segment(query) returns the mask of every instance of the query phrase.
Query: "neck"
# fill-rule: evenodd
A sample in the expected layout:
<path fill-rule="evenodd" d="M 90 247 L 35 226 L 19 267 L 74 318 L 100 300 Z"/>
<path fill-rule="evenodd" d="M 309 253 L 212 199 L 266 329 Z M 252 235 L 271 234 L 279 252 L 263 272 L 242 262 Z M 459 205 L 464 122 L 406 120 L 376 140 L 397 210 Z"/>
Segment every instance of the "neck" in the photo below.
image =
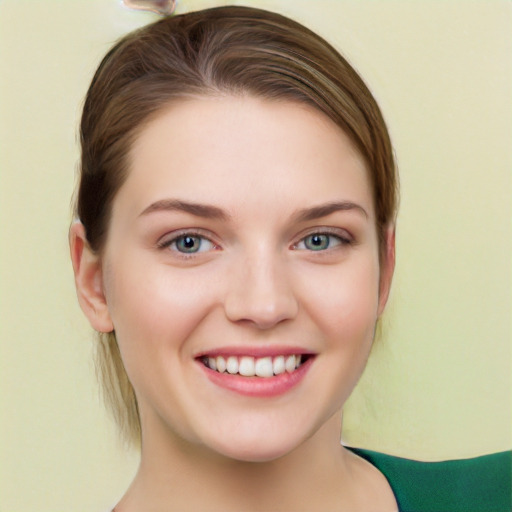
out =
<path fill-rule="evenodd" d="M 247 462 L 230 459 L 202 447 L 174 438 L 170 441 L 152 435 L 150 439 L 144 439 L 139 470 L 128 492 L 116 508 L 116 512 L 129 512 L 133 510 L 169 510 L 169 506 L 177 510 L 198 510 L 221 509 L 227 511 L 252 510 L 294 510 L 298 509 L 321 510 L 330 510 L 329 500 L 339 505 L 339 493 L 344 487 L 349 488 L 350 473 L 347 468 L 347 454 L 340 444 L 341 417 L 338 413 L 310 438 L 292 452 L 275 460 L 264 462 Z"/>

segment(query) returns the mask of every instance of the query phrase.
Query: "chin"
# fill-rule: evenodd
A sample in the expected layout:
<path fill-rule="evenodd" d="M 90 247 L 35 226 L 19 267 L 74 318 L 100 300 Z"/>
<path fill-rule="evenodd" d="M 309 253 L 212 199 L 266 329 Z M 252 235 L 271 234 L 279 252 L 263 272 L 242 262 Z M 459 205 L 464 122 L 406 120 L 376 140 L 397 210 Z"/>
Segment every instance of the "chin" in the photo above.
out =
<path fill-rule="evenodd" d="M 258 463 L 270 462 L 281 458 L 291 452 L 296 447 L 290 448 L 264 446 L 260 447 L 249 446 L 233 447 L 233 446 L 228 449 L 219 450 L 218 453 L 227 458 L 241 462 Z"/>
<path fill-rule="evenodd" d="M 228 440 L 217 440 L 207 443 L 207 446 L 218 454 L 227 458 L 242 462 L 255 462 L 253 463 L 269 462 L 283 457 L 295 450 L 304 440 L 290 436 L 288 431 L 285 431 L 287 435 L 269 436 L 267 429 L 263 429 L 251 436 L 246 434 L 239 437 L 235 435 L 231 435 Z"/>

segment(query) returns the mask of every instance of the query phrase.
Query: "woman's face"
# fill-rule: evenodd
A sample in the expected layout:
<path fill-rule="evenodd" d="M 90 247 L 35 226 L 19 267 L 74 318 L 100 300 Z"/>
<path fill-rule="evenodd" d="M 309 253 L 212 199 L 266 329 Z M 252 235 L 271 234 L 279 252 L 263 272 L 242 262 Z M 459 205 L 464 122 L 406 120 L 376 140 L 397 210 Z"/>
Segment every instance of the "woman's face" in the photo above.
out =
<path fill-rule="evenodd" d="M 342 131 L 323 115 L 305 105 L 229 96 L 191 99 L 173 104 L 145 127 L 132 148 L 130 174 L 116 196 L 102 264 L 102 280 L 108 313 L 117 337 L 125 367 L 136 393 L 142 420 L 143 440 L 153 435 L 179 440 L 240 460 L 269 460 L 286 454 L 312 436 L 342 406 L 362 372 L 371 347 L 376 319 L 384 306 L 387 290 L 379 290 L 380 272 L 372 193 L 364 163 Z"/>

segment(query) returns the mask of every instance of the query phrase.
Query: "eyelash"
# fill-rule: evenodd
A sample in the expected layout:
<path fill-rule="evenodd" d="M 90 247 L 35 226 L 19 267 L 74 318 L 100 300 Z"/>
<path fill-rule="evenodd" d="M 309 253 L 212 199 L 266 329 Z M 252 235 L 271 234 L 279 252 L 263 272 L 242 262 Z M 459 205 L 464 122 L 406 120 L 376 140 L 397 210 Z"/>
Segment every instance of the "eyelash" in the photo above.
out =
<path fill-rule="evenodd" d="M 313 231 L 301 237 L 299 241 L 292 246 L 293 249 L 298 250 L 308 250 L 313 253 L 316 252 L 321 253 L 325 253 L 326 251 L 351 245 L 355 242 L 348 234 L 342 234 L 337 230 L 331 230 L 325 229 L 323 230 Z M 329 244 L 327 248 L 317 250 L 305 248 L 299 248 L 299 244 L 304 244 L 307 239 L 314 237 L 329 237 Z M 332 247 L 331 242 L 334 238 L 338 242 Z"/>
<path fill-rule="evenodd" d="M 157 243 L 157 248 L 162 250 L 167 249 L 171 250 L 182 258 L 186 259 L 195 257 L 198 253 L 205 252 L 200 250 L 201 246 L 200 245 L 197 251 L 186 253 L 188 252 L 181 251 L 176 247 L 173 249 L 170 248 L 181 240 L 188 238 L 194 239 L 198 239 L 201 241 L 201 245 L 205 241 L 210 243 L 214 249 L 218 247 L 216 243 L 199 231 L 189 230 L 187 231 L 183 231 L 177 234 L 170 239 L 165 238 Z"/>
<path fill-rule="evenodd" d="M 181 231 L 170 239 L 165 238 L 157 243 L 157 248 L 162 250 L 166 249 L 170 249 L 180 257 L 186 259 L 196 257 L 197 254 L 204 252 L 209 252 L 212 250 L 218 249 L 218 245 L 214 242 L 202 232 L 198 230 Z M 299 241 L 290 247 L 294 250 L 308 251 L 312 253 L 323 253 L 338 248 L 342 248 L 353 244 L 354 240 L 347 234 L 343 235 L 337 230 L 324 229 L 320 230 L 312 231 L 301 237 Z M 192 252 L 180 251 L 176 245 L 179 241 L 187 238 L 194 239 L 199 239 L 201 243 L 197 250 Z M 298 246 L 306 243 L 307 239 L 313 237 L 328 237 L 328 246 L 324 248 L 311 249 L 306 246 L 303 248 Z M 205 241 L 212 245 L 212 249 L 201 250 L 201 246 Z M 332 246 L 332 240 L 336 240 L 336 244 Z M 176 247 L 171 249 L 173 245 Z"/>

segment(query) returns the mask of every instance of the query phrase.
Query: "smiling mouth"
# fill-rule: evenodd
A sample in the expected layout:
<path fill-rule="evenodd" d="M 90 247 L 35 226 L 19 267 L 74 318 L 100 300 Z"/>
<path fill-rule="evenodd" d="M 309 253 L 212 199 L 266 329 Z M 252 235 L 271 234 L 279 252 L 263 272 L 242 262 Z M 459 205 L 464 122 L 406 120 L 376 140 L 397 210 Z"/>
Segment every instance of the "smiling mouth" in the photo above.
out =
<path fill-rule="evenodd" d="M 216 372 L 247 377 L 254 377 L 269 378 L 286 373 L 292 373 L 305 363 L 310 356 L 306 354 L 299 354 L 295 355 L 280 355 L 273 357 L 268 356 L 264 357 L 240 356 L 220 356 L 212 357 L 204 356 L 200 359 L 204 366 Z"/>

